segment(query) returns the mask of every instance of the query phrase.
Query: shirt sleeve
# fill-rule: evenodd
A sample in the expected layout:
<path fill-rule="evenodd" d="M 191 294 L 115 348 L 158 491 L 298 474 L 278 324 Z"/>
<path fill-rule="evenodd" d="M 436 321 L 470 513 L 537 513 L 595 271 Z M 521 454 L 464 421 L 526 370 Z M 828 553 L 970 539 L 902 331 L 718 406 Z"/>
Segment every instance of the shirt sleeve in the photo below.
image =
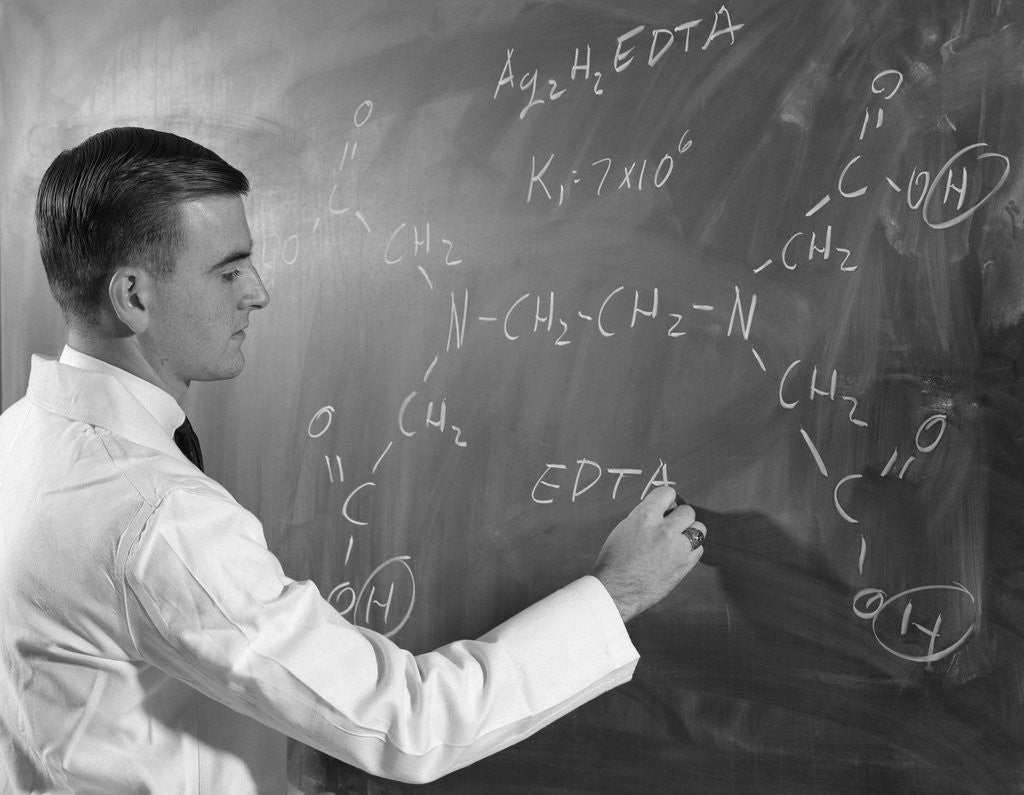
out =
<path fill-rule="evenodd" d="M 259 520 L 228 497 L 175 489 L 162 500 L 127 554 L 124 571 L 126 619 L 140 657 L 209 696 L 304 743 L 376 775 L 413 782 L 430 781 L 518 741 L 595 696 L 631 679 L 638 657 L 608 593 L 596 578 L 584 577 L 531 606 L 477 640 L 455 642 L 423 655 L 412 655 L 378 633 L 349 623 L 323 598 L 313 583 L 291 581 L 267 547 Z"/>

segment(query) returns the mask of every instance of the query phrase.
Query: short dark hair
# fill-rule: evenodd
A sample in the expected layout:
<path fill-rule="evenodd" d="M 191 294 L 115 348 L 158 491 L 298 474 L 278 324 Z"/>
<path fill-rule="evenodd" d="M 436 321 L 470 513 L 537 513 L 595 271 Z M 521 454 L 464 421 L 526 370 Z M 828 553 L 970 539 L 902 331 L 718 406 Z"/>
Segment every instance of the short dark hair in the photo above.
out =
<path fill-rule="evenodd" d="M 180 204 L 213 195 L 244 195 L 250 190 L 247 178 L 215 153 L 188 139 L 166 132 L 133 127 L 121 127 L 103 131 L 58 155 L 44 174 L 37 193 L 36 222 L 42 260 L 52 293 L 66 316 L 93 320 L 100 307 L 112 272 L 123 265 L 143 266 L 160 279 L 172 272 L 182 241 Z"/>

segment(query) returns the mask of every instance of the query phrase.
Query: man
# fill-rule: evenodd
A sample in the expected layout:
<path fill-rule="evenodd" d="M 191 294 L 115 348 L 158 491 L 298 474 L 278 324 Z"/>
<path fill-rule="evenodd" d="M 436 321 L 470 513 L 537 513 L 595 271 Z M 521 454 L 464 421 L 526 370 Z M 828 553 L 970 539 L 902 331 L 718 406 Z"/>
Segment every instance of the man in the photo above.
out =
<path fill-rule="evenodd" d="M 588 699 L 630 678 L 637 658 L 622 623 L 659 600 L 699 561 L 705 529 L 686 505 L 673 511 L 674 490 L 658 488 L 610 533 L 592 575 L 572 583 L 475 641 L 458 642 L 416 658 L 372 631 L 349 625 L 309 582 L 290 581 L 268 549 L 259 522 L 203 471 L 200 450 L 179 404 L 191 382 L 235 377 L 244 365 L 242 346 L 251 313 L 270 299 L 249 257 L 252 244 L 241 198 L 248 190 L 247 178 L 204 147 L 167 133 L 123 127 L 101 133 L 59 155 L 43 177 L 35 207 L 42 258 L 50 285 L 68 323 L 68 342 L 58 362 L 34 357 L 27 395 L 0 418 L 0 791 L 278 793 L 285 791 L 285 734 L 376 774 L 412 781 L 430 780 L 521 739 Z"/>

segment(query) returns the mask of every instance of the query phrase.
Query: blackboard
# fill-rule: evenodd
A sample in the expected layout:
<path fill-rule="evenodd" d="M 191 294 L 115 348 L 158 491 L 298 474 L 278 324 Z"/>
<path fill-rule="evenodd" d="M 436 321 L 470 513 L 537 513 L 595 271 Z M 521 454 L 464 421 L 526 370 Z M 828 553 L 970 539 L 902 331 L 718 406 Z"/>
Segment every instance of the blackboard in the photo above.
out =
<path fill-rule="evenodd" d="M 189 409 L 213 474 L 264 521 L 268 542 L 293 577 L 313 579 L 339 610 L 417 652 L 480 632 L 588 570 L 608 530 L 654 482 L 674 482 L 712 530 L 704 564 L 667 600 L 631 625 L 642 659 L 634 679 L 518 746 L 436 783 L 433 791 L 1006 792 L 1024 787 L 1024 495 L 1021 319 L 1024 307 L 1024 5 L 1010 0 L 947 2 L 760 0 L 669 2 L 14 2 L 0 16 L 2 95 L 0 274 L 3 406 L 24 393 L 30 353 L 57 354 L 64 330 L 39 266 L 30 208 L 40 174 L 58 151 L 105 127 L 129 124 L 169 129 L 207 144 L 251 177 L 247 209 L 271 306 L 252 318 L 245 373 L 234 382 L 194 386 Z M 296 746 L 290 775 L 307 790 L 399 790 Z"/>

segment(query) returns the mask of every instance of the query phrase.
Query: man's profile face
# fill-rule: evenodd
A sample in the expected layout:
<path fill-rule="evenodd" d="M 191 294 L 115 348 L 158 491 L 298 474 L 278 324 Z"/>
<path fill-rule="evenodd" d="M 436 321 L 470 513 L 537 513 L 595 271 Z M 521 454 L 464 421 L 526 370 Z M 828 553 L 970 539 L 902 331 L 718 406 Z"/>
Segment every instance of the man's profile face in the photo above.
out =
<path fill-rule="evenodd" d="M 269 296 L 251 262 L 250 255 L 252 241 L 241 198 L 234 196 L 212 196 L 181 204 L 181 221 L 184 239 L 172 274 L 156 281 L 150 309 L 151 319 L 145 342 L 150 363 L 172 389 L 187 387 L 188 382 L 227 379 L 238 375 L 245 364 L 241 348 L 251 311 L 267 304 Z"/>

